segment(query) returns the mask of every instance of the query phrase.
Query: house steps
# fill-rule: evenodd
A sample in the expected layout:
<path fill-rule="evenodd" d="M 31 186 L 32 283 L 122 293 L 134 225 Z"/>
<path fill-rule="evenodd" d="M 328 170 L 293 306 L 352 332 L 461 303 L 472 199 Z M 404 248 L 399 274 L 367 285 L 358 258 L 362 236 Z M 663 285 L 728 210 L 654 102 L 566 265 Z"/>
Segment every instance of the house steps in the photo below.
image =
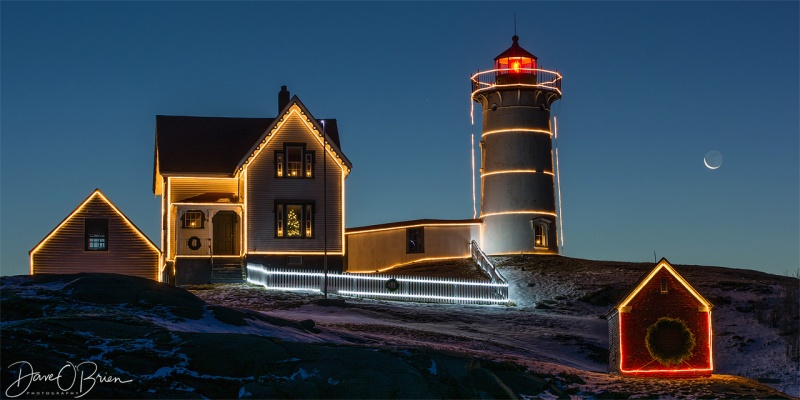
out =
<path fill-rule="evenodd" d="M 245 275 L 243 267 L 238 263 L 227 263 L 225 264 L 217 264 L 213 265 L 211 283 L 241 283 L 245 282 Z"/>

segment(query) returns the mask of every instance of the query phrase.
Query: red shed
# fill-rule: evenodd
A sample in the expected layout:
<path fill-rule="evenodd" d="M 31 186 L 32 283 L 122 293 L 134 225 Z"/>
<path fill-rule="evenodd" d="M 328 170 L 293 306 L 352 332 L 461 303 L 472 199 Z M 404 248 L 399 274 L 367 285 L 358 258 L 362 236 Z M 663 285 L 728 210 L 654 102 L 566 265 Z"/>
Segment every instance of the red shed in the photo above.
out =
<path fill-rule="evenodd" d="M 639 283 L 632 292 L 609 313 L 609 372 L 626 376 L 681 377 L 691 377 L 710 376 L 713 370 L 711 304 L 690 285 L 663 257 L 653 270 Z"/>

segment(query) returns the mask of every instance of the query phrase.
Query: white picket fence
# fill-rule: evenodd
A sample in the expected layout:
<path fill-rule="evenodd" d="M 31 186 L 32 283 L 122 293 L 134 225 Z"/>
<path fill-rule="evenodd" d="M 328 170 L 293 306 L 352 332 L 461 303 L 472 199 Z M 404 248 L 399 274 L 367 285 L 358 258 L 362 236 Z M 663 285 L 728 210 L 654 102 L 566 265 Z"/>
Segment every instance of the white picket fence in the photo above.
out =
<path fill-rule="evenodd" d="M 473 240 L 471 244 L 473 256 L 478 264 L 491 277 L 491 281 L 448 278 L 416 277 L 376 273 L 365 274 L 351 273 L 327 273 L 328 292 L 345 296 L 377 298 L 405 301 L 448 303 L 485 304 L 499 304 L 508 303 L 508 284 Z M 267 267 L 257 264 L 247 263 L 247 279 L 249 283 L 261 285 L 268 289 L 309 291 L 322 292 L 324 284 L 325 274 L 319 271 L 303 271 L 299 270 Z"/>

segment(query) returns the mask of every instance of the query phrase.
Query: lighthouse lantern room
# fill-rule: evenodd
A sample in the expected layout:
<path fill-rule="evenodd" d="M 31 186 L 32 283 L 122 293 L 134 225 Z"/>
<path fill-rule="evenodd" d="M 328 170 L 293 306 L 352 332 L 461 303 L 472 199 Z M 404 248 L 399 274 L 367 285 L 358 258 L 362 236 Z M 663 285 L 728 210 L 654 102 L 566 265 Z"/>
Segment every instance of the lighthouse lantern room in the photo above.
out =
<path fill-rule="evenodd" d="M 495 58 L 495 71 L 496 79 L 498 84 L 518 83 L 523 82 L 536 84 L 535 78 L 538 58 L 518 45 L 518 36 L 512 36 L 512 46 Z"/>
<path fill-rule="evenodd" d="M 482 248 L 489 255 L 516 254 L 558 254 L 558 218 L 555 185 L 556 181 L 553 151 L 553 135 L 550 109 L 552 104 L 561 97 L 561 74 L 538 68 L 538 58 L 520 46 L 516 34 L 510 47 L 495 58 L 495 68 L 490 71 L 479 72 L 472 76 L 472 99 L 481 105 L 482 119 L 480 180 L 481 178 L 480 217 L 483 222 Z"/>

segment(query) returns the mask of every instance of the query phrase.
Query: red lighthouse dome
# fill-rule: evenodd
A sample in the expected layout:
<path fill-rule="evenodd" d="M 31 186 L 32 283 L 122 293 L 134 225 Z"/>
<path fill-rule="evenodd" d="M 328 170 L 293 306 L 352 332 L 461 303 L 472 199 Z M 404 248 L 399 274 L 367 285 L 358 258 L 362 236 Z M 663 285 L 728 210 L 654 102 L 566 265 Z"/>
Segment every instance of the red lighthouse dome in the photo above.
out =
<path fill-rule="evenodd" d="M 537 67 L 537 57 L 521 47 L 518 43 L 518 36 L 514 35 L 512 38 L 512 46 L 506 50 L 495 58 L 495 67 L 497 75 L 512 74 L 534 74 Z"/>

